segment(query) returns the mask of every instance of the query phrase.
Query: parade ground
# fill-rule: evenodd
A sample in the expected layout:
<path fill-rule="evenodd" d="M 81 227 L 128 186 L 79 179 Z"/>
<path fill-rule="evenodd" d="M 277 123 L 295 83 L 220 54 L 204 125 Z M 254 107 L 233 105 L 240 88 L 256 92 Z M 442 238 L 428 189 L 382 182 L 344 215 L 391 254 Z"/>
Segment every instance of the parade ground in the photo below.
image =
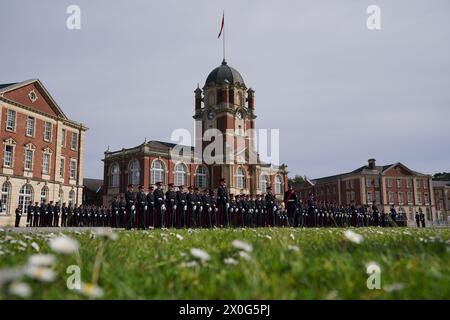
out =
<path fill-rule="evenodd" d="M 206 229 L 118 230 L 94 228 L 76 228 L 72 229 L 52 228 L 41 229 L 23 228 L 0 229 L 0 299 L 209 299 L 450 299 L 450 228 L 433 229 L 387 228 L 372 227 L 368 228 L 302 228 Z"/>

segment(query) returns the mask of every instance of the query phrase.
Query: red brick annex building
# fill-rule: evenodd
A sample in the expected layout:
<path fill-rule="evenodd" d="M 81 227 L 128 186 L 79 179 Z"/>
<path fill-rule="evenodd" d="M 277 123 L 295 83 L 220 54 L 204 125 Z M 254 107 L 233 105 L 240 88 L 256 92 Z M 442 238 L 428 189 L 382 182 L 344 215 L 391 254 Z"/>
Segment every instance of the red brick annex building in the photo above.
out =
<path fill-rule="evenodd" d="M 1 166 L 0 177 L 1 196 L 0 203 L 0 225 L 14 224 L 14 212 L 18 205 L 25 205 L 32 201 L 41 202 L 44 198 L 48 201 L 72 203 L 81 203 L 82 197 L 84 144 L 86 127 L 67 118 L 67 117 L 43 85 L 37 78 L 23 82 L 7 84 L 0 84 L 0 138 L 2 145 L 0 149 Z M 23 225 L 26 219 L 22 219 Z"/>

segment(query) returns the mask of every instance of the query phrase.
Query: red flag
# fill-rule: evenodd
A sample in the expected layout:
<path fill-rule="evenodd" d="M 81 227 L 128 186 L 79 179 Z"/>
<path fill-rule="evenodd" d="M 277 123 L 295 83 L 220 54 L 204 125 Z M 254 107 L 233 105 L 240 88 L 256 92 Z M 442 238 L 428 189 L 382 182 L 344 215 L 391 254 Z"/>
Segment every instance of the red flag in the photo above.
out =
<path fill-rule="evenodd" d="M 223 31 L 224 27 L 224 12 L 223 15 L 221 25 L 221 27 L 218 37 L 219 39 Z"/>

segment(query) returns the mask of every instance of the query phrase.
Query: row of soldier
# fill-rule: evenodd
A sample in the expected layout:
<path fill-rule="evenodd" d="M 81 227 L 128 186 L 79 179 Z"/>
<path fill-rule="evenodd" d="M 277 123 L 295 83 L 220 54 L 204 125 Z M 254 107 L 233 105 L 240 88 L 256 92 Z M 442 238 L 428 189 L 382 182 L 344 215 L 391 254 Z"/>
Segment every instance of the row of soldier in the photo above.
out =
<path fill-rule="evenodd" d="M 406 220 L 404 216 L 396 213 L 395 209 L 388 214 L 381 212 L 374 206 L 370 208 L 366 206 L 342 206 L 323 202 L 317 203 L 311 194 L 306 204 L 301 202 L 292 186 L 285 192 L 283 202 L 278 201 L 268 186 L 266 195 L 234 195 L 229 193 L 225 180 L 221 179 L 216 196 L 212 190 L 206 190 L 202 192 L 196 187 L 189 187 L 186 193 L 183 186 L 179 186 L 176 192 L 173 184 L 169 184 L 166 193 L 162 188 L 162 183 L 156 183 L 156 188 L 150 186 L 146 194 L 142 185 L 138 187 L 138 192 L 133 191 L 133 185 L 129 185 L 124 197 L 115 197 L 109 207 L 101 206 L 81 205 L 75 208 L 69 205 L 43 201 L 40 205 L 37 203 L 28 205 L 26 209 L 27 226 L 34 227 L 49 227 L 53 226 L 74 227 L 107 227 L 133 229 L 140 229 L 170 227 L 178 228 L 189 227 L 254 227 L 277 226 L 308 227 L 343 227 L 352 226 L 356 227 L 373 226 L 406 226 Z M 16 211 L 16 226 L 20 225 L 20 219 L 22 210 L 19 206 Z"/>

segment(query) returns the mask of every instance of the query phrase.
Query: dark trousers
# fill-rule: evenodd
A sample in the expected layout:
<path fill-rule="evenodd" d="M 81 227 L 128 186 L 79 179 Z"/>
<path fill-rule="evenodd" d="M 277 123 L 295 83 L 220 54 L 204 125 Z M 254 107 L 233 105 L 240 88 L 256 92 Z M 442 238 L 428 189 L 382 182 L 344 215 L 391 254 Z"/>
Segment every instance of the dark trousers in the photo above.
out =
<path fill-rule="evenodd" d="M 15 223 L 15 227 L 19 227 L 20 226 L 20 222 L 21 216 L 20 214 L 16 214 Z"/>

